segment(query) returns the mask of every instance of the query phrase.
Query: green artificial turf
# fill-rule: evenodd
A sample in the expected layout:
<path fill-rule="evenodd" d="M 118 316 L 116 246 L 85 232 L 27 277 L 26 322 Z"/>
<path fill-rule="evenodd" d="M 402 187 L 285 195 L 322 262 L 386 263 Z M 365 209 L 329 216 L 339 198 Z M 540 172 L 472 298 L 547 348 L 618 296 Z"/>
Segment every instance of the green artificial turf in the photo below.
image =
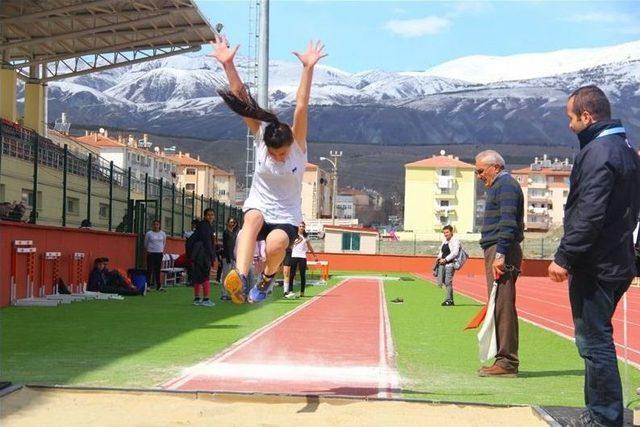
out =
<path fill-rule="evenodd" d="M 0 310 L 0 379 L 16 383 L 81 385 L 123 387 L 155 387 L 180 374 L 181 370 L 212 356 L 216 353 L 306 301 L 312 296 L 325 290 L 326 286 L 307 287 L 306 297 L 295 300 L 271 297 L 267 303 L 258 305 L 237 305 L 217 299 L 215 307 L 192 306 L 193 288 L 170 288 L 164 293 L 152 292 L 144 297 L 127 297 L 122 301 L 86 301 L 52 307 L 11 307 Z M 274 295 L 282 296 L 282 287 L 274 289 Z M 217 289 L 212 285 L 212 292 L 217 296 Z"/>
<path fill-rule="evenodd" d="M 417 278 L 416 281 L 386 281 L 385 290 L 397 358 L 396 362 L 402 379 L 403 397 L 444 401 L 481 402 L 485 403 L 583 406 L 583 363 L 572 341 L 520 320 L 520 371 L 517 379 L 477 377 L 476 371 L 481 365 L 478 357 L 477 330 L 462 331 L 468 322 L 482 306 L 475 301 L 456 294 L 455 307 L 440 307 L 445 291 L 426 281 Z M 625 390 L 626 403 L 635 398 L 635 389 L 640 383 L 640 371 L 628 366 L 630 387 Z M 405 303 L 399 304 L 390 303 L 395 297 L 402 297 Z M 625 380 L 624 365 L 620 363 L 620 369 L 624 384 Z"/>
<path fill-rule="evenodd" d="M 0 310 L 0 379 L 20 383 L 61 384 L 118 387 L 155 387 L 180 374 L 182 370 L 212 356 L 236 341 L 289 311 L 308 299 L 290 300 L 271 298 L 263 305 L 236 305 L 216 299 L 216 306 L 211 308 L 191 306 L 192 288 L 169 288 L 166 293 L 152 293 L 145 297 L 130 297 L 122 301 L 90 301 L 55 307 L 11 307 Z M 521 371 L 518 379 L 479 378 L 476 374 L 478 367 L 476 331 L 461 331 L 480 306 L 478 302 L 457 295 L 455 307 L 440 307 L 443 291 L 426 281 L 400 273 L 385 273 L 405 279 L 384 283 L 404 398 L 443 401 L 582 406 L 583 365 L 572 342 L 521 321 Z M 629 368 L 632 389 L 625 390 L 630 400 L 640 380 L 639 370 Z M 312 296 L 328 288 L 308 287 L 307 296 Z M 404 304 L 390 303 L 395 297 L 403 297 Z M 282 288 L 275 288 L 274 295 L 281 295 Z M 349 273 L 333 272 L 336 276 Z M 330 286 L 339 280 L 331 279 Z"/>

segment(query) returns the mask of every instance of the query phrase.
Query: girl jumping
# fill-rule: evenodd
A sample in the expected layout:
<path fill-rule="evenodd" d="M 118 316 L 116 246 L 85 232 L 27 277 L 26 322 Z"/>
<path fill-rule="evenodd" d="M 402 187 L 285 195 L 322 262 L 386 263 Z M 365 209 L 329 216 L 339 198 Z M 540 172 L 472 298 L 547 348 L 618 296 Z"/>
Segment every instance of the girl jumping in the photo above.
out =
<path fill-rule="evenodd" d="M 243 232 L 238 239 L 236 267 L 225 277 L 224 284 L 235 304 L 246 302 L 255 303 L 264 301 L 274 282 L 275 275 L 284 258 L 286 249 L 292 246 L 298 234 L 297 226 L 302 222 L 301 201 L 302 180 L 307 161 L 307 120 L 309 99 L 314 67 L 320 59 L 326 56 L 322 42 L 310 42 L 305 53 L 293 52 L 302 63 L 302 74 L 296 98 L 296 104 L 292 126 L 280 121 L 276 115 L 259 107 L 247 91 L 238 74 L 233 61 L 239 46 L 229 48 L 225 37 L 215 39 L 213 57 L 220 62 L 228 78 L 229 88 L 218 92 L 228 106 L 243 118 L 256 140 L 255 169 L 249 195 L 243 206 L 244 215 Z M 256 285 L 252 287 L 247 295 L 243 292 L 253 257 L 256 240 L 266 240 L 266 266 Z"/>

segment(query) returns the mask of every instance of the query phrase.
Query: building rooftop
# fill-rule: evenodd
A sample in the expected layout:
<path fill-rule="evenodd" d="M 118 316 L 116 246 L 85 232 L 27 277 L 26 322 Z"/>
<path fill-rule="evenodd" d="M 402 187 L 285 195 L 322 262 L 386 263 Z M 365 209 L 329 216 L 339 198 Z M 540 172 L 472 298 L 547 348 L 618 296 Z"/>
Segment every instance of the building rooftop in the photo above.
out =
<path fill-rule="evenodd" d="M 475 169 L 474 165 L 461 161 L 458 157 L 451 155 L 433 155 L 432 157 L 424 159 L 414 162 L 405 164 L 405 168 L 452 168 L 471 169 Z"/>
<path fill-rule="evenodd" d="M 532 174 L 556 176 L 570 176 L 572 170 L 568 169 L 542 168 L 538 169 L 534 169 L 530 167 L 514 170 L 510 173 L 521 175 L 527 175 Z"/>
<path fill-rule="evenodd" d="M 190 153 L 184 153 L 180 152 L 177 154 L 170 154 L 172 155 L 167 154 L 166 158 L 180 166 L 189 166 L 212 167 L 208 163 L 204 162 L 199 159 L 199 156 L 196 158 L 190 156 Z"/>
<path fill-rule="evenodd" d="M 90 146 L 98 148 L 124 148 L 127 146 L 125 144 L 118 141 L 109 137 L 108 138 L 108 134 L 104 135 L 96 133 L 92 133 L 87 135 L 79 137 L 74 137 L 75 140 Z"/>

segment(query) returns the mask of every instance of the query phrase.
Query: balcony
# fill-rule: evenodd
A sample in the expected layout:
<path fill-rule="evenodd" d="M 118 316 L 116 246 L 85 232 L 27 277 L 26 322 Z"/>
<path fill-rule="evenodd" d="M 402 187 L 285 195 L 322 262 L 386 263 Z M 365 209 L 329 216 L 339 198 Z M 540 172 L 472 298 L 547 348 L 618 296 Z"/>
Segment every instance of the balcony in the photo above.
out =
<path fill-rule="evenodd" d="M 548 231 L 551 227 L 551 222 L 549 221 L 532 221 L 526 223 L 526 229 L 529 231 Z"/>
<path fill-rule="evenodd" d="M 551 203 L 552 201 L 551 195 L 549 194 L 550 195 L 540 196 L 533 196 L 529 195 L 527 198 L 529 203 Z"/>

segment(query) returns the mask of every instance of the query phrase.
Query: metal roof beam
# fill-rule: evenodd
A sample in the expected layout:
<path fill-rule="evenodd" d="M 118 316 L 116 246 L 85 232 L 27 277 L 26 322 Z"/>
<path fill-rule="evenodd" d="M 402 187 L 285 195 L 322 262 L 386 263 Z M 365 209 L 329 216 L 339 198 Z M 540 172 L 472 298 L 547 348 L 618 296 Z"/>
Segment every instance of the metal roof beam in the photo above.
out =
<path fill-rule="evenodd" d="M 57 15 L 65 13 L 73 12 L 77 10 L 84 10 L 91 7 L 99 7 L 105 5 L 117 4 L 122 0 L 95 0 L 93 1 L 79 3 L 72 5 L 50 9 L 18 16 L 4 18 L 0 19 L 0 24 L 3 24 L 7 22 L 16 23 L 35 19 L 48 17 L 53 15 Z"/>
<path fill-rule="evenodd" d="M 69 73 L 53 75 L 42 80 L 44 82 L 55 81 L 65 79 L 73 76 L 77 76 L 97 72 L 116 68 L 127 65 L 132 65 L 149 61 L 163 58 L 185 53 L 198 51 L 202 48 L 198 45 L 161 53 L 162 54 L 147 55 L 138 59 L 129 60 L 119 63 L 112 63 L 102 66 L 98 66 L 82 70 L 79 70 Z"/>
<path fill-rule="evenodd" d="M 150 23 L 165 20 L 173 14 L 180 11 L 175 12 L 162 12 L 153 16 L 140 19 L 135 19 L 129 20 L 115 24 L 105 25 L 73 32 L 69 32 L 62 34 L 53 35 L 45 37 L 40 37 L 27 40 L 23 40 L 7 43 L 1 46 L 0 47 L 0 51 L 18 47 L 26 46 L 36 44 L 41 44 L 76 37 L 98 34 L 102 32 L 106 32 L 116 30 L 120 28 L 130 27 L 134 25 Z M 139 29 L 135 31 L 145 31 Z"/>
<path fill-rule="evenodd" d="M 41 64 L 58 60 L 63 60 L 86 55 L 105 54 L 129 48 L 137 48 L 139 49 L 145 46 L 149 48 L 158 47 L 163 47 L 170 46 L 165 43 L 161 46 L 154 46 L 153 44 L 157 42 L 166 40 L 167 37 L 179 36 L 188 32 L 192 27 L 178 27 L 179 31 L 175 31 L 175 32 L 128 42 L 104 47 L 102 48 L 87 51 L 68 53 L 70 54 L 58 55 L 54 54 L 49 56 L 39 57 L 33 60 L 27 60 L 26 62 L 16 63 L 8 68 L 17 69 L 33 65 Z"/>

